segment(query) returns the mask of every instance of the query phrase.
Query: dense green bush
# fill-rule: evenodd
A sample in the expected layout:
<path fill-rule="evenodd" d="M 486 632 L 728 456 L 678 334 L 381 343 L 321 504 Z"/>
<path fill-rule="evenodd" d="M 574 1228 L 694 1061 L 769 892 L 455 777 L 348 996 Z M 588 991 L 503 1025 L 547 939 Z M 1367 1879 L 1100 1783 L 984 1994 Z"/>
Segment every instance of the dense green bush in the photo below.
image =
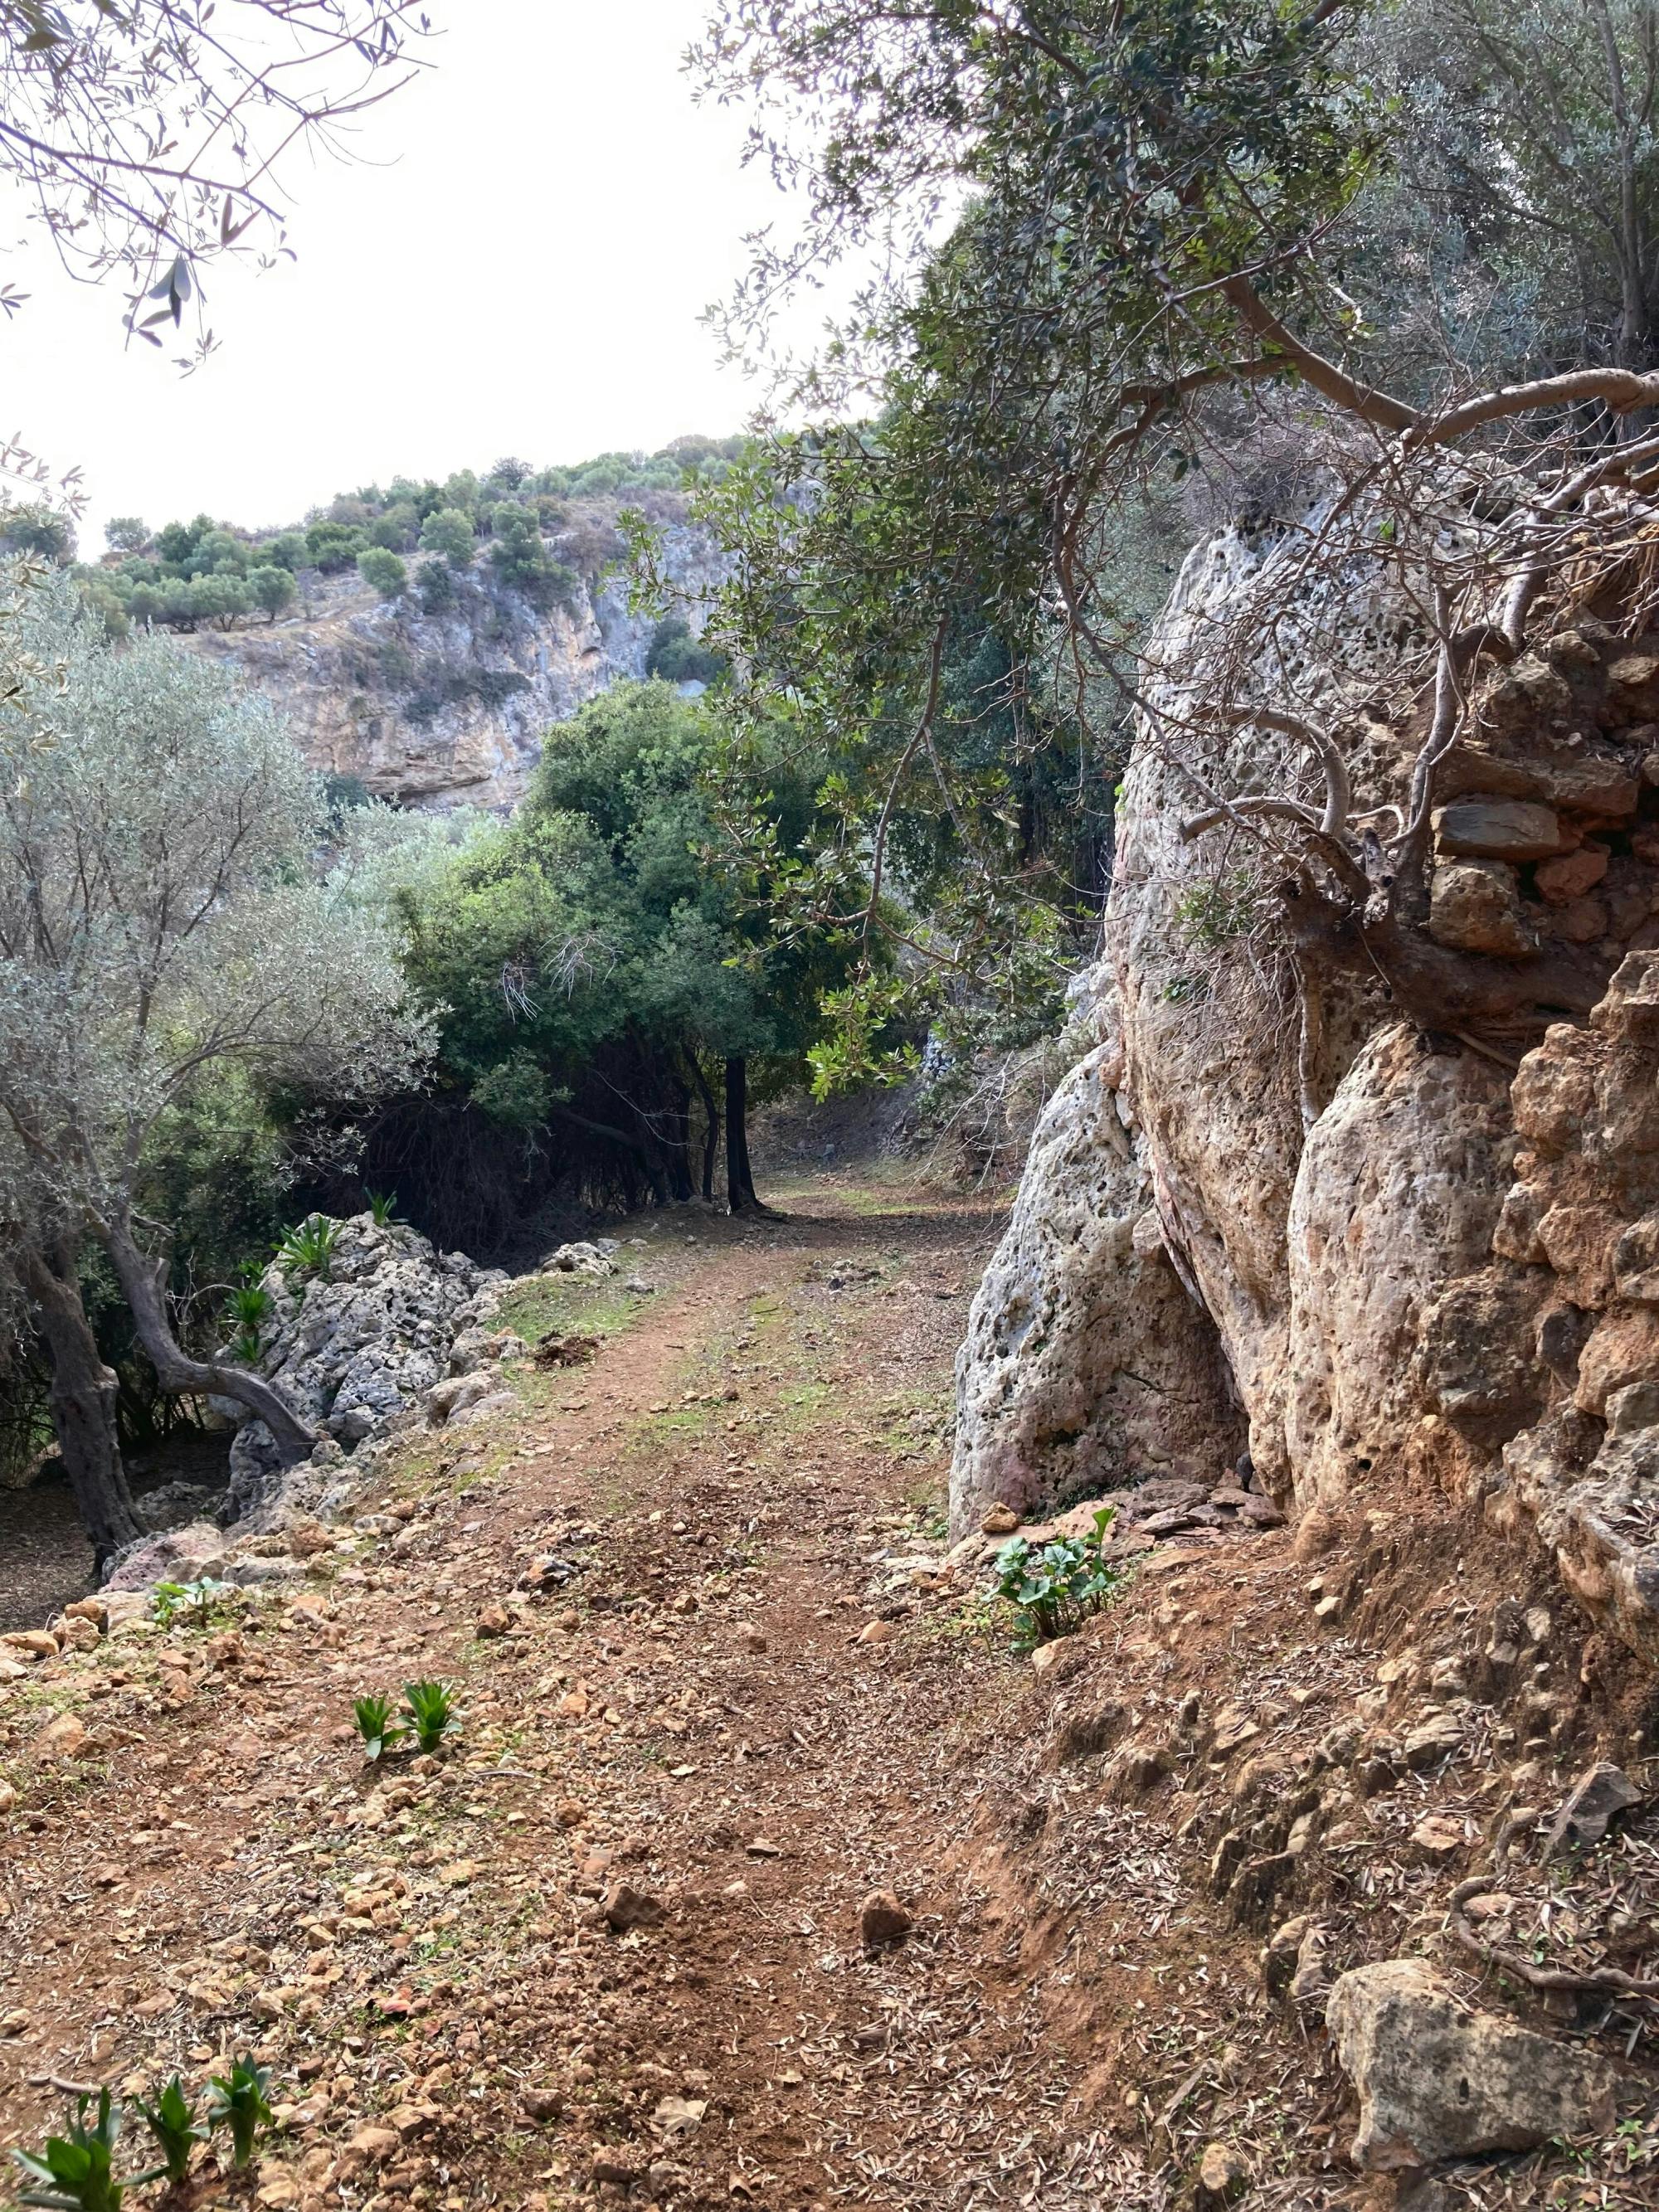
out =
<path fill-rule="evenodd" d="M 475 548 L 476 534 L 471 512 L 453 507 L 444 507 L 428 516 L 422 529 L 419 541 L 422 550 L 441 556 L 456 568 L 464 568 L 471 563 Z"/>
<path fill-rule="evenodd" d="M 405 590 L 408 581 L 408 572 L 403 561 L 393 552 L 381 546 L 371 544 L 358 553 L 356 563 L 364 581 L 383 599 L 396 599 Z"/>
<path fill-rule="evenodd" d="M 416 587 L 422 609 L 428 613 L 434 613 L 453 602 L 455 595 L 454 572 L 447 562 L 441 558 L 430 557 L 419 562 L 415 571 Z"/>
<path fill-rule="evenodd" d="M 273 564 L 257 566 L 248 572 L 246 581 L 253 603 L 272 621 L 295 602 L 296 589 L 292 573 L 287 568 Z"/>
<path fill-rule="evenodd" d="M 310 524 L 306 532 L 306 542 L 311 562 L 325 574 L 335 573 L 351 565 L 365 543 L 364 532 L 360 526 L 325 520 Z"/>
<path fill-rule="evenodd" d="M 646 662 L 647 675 L 676 684 L 691 681 L 710 684 L 725 672 L 728 664 L 724 656 L 695 638 L 684 617 L 672 616 L 658 623 Z"/>

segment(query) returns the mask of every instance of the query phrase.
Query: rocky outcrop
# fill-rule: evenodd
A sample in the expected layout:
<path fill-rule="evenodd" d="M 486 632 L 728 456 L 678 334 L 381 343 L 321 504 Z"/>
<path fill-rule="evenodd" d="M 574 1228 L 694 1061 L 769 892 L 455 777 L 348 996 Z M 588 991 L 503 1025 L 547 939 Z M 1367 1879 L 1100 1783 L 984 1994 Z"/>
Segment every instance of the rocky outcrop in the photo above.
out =
<path fill-rule="evenodd" d="M 540 753 L 544 732 L 617 680 L 643 678 L 656 623 L 630 606 L 629 575 L 617 570 L 586 586 L 578 606 L 539 609 L 498 582 L 482 562 L 456 579 L 452 605 L 426 614 L 412 595 L 382 602 L 351 571 L 330 578 L 307 572 L 305 600 L 298 611 L 271 624 L 252 623 L 225 632 L 205 630 L 181 641 L 199 653 L 238 667 L 282 708 L 293 737 L 316 770 L 360 782 L 373 794 L 402 805 L 440 811 L 460 804 L 504 811 L 523 795 Z M 719 580 L 719 562 L 710 542 L 695 528 L 676 524 L 664 536 L 665 574 L 693 598 L 687 619 L 695 631 L 703 619 L 694 600 Z"/>
<path fill-rule="evenodd" d="M 259 1370 L 327 1440 L 318 1449 L 327 1462 L 417 1418 L 429 1389 L 456 1364 L 467 1369 L 478 1362 L 480 1327 L 493 1313 L 507 1278 L 501 1271 L 481 1269 L 463 1254 L 439 1254 L 427 1239 L 403 1224 L 379 1224 L 367 1213 L 344 1222 L 326 1267 L 303 1279 L 275 1261 L 261 1279 L 274 1309 L 260 1330 Z M 242 1520 L 269 1504 L 283 1485 L 279 1455 L 263 1422 L 246 1421 L 233 1443 L 225 1520 Z"/>
<path fill-rule="evenodd" d="M 1659 951 L 1627 957 L 1584 1030 L 1559 1025 L 1524 1061 L 1512 1087 L 1519 1152 L 1493 1247 L 1522 1286 L 1542 1418 L 1507 1442 L 1488 1508 L 1502 1522 L 1528 1517 L 1553 1552 L 1565 1582 L 1588 1609 L 1659 1665 Z"/>
<path fill-rule="evenodd" d="M 1518 1051 L 1405 1012 L 1411 993 L 1362 956 L 1318 964 L 1293 907 L 1306 896 L 1229 805 L 1279 793 L 1305 805 L 1320 798 L 1319 763 L 1294 733 L 1203 709 L 1227 652 L 1237 697 L 1240 637 L 1273 635 L 1245 672 L 1244 690 L 1335 733 L 1355 822 L 1398 811 L 1423 727 L 1419 619 L 1380 562 L 1300 569 L 1307 531 L 1229 531 L 1191 556 L 1147 658 L 1146 702 L 1118 813 L 1117 862 L 1091 993 L 1111 1024 L 1056 1095 L 1036 1133 L 1011 1227 L 982 1287 L 960 1361 L 953 1516 L 960 1534 L 997 1498 L 1021 1512 L 1211 1450 L 1244 1430 L 1255 1477 L 1287 1510 L 1364 1509 L 1413 1479 L 1540 1534 L 1575 1596 L 1627 1644 L 1659 1662 L 1659 636 L 1631 641 L 1589 609 L 1482 680 L 1472 716 L 1439 769 L 1419 930 L 1429 958 L 1465 955 L 1485 989 L 1511 971 L 1536 975 L 1539 1006 L 1563 980 L 1588 1019 L 1533 1024 Z M 1128 1376 L 1147 1377 L 1157 1393 L 1133 1401 Z"/>
<path fill-rule="evenodd" d="M 956 1528 L 976 1526 L 986 1506 L 1000 1500 L 1024 1513 L 1158 1473 L 1213 1476 L 1233 1462 L 1243 1432 L 1212 1321 L 1170 1261 L 1154 1198 L 1146 1141 L 1124 1085 L 1121 1039 L 1110 1034 L 1073 1068 L 1040 1116 L 1010 1228 L 976 1293 L 958 1364 L 958 1425 L 951 1493 Z M 1112 1023 L 1109 987 L 1100 1018 Z"/>

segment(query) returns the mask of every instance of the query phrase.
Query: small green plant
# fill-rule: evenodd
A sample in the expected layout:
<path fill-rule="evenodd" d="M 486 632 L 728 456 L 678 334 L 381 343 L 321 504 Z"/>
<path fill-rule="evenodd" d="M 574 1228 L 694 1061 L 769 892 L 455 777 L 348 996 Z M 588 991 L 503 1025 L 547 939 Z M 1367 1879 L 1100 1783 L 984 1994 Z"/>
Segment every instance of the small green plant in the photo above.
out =
<path fill-rule="evenodd" d="M 398 1218 L 395 1211 L 398 1201 L 398 1194 L 368 1191 L 366 1196 L 369 1212 L 375 1225 L 385 1226 L 392 1224 Z"/>
<path fill-rule="evenodd" d="M 96 2121 L 88 2127 L 86 2118 L 90 2098 L 83 2094 L 76 2100 L 76 2117 L 64 2136 L 49 2137 L 42 2154 L 13 2150 L 12 2156 L 31 2185 L 19 2192 L 22 2204 L 49 2209 L 49 2212 L 118 2212 L 125 2189 L 158 2178 L 161 2169 L 116 2180 L 112 2163 L 122 2126 L 121 2107 L 112 2103 L 107 2087 L 99 2092 Z"/>
<path fill-rule="evenodd" d="M 175 2073 L 153 2104 L 135 2099 L 135 2106 L 162 2153 L 166 2174 L 170 2182 L 179 2183 L 186 2179 L 194 2146 L 208 2140 L 208 2131 L 198 2124 L 197 2106 L 185 2095 L 179 2076 Z"/>
<path fill-rule="evenodd" d="M 234 2167 L 243 2171 L 251 2165 L 258 2136 L 271 2125 L 273 2117 L 267 2094 L 272 2079 L 270 2069 L 256 2066 L 246 2060 L 236 2060 L 228 2076 L 212 2076 L 209 2082 L 209 2123 L 211 2129 L 228 2128 L 231 2137 Z"/>
<path fill-rule="evenodd" d="M 327 1280 L 330 1266 L 341 1234 L 341 1224 L 315 1213 L 288 1231 L 274 1251 L 278 1263 L 292 1275 L 313 1275 Z"/>
<path fill-rule="evenodd" d="M 439 1680 L 425 1680 L 406 1685 L 404 1692 L 404 1709 L 421 1753 L 435 1753 L 442 1746 L 446 1738 L 459 1729 L 459 1718 L 450 1687 Z"/>
<path fill-rule="evenodd" d="M 229 1348 L 232 1359 L 245 1366 L 257 1363 L 260 1351 L 259 1328 L 274 1310 L 275 1300 L 245 1264 L 243 1282 L 230 1293 L 224 1313 L 227 1323 L 234 1332 Z"/>
<path fill-rule="evenodd" d="M 1099 1612 L 1115 1593 L 1121 1580 L 1121 1571 L 1104 1560 L 1103 1551 L 1106 1533 L 1115 1517 L 1115 1508 L 1101 1507 L 1092 1516 L 1091 1533 L 1085 1536 L 1057 1539 L 1038 1548 L 1022 1538 L 1015 1538 L 997 1554 L 998 1594 L 1019 1613 L 1018 1647 L 1024 1649 L 1073 1632 L 1086 1618 Z"/>
<path fill-rule="evenodd" d="M 410 1727 L 394 1719 L 391 1700 L 380 1695 L 363 1695 L 354 1700 L 354 1717 L 356 1727 L 364 1743 L 366 1758 L 372 1762 L 379 1759 L 383 1751 L 392 1747 L 410 1733 Z"/>
<path fill-rule="evenodd" d="M 201 1577 L 185 1583 L 165 1580 L 155 1586 L 151 1601 L 153 1614 L 159 1626 L 166 1631 L 176 1624 L 204 1626 L 210 1623 L 218 1609 L 232 1594 L 234 1585 L 210 1577 Z"/>

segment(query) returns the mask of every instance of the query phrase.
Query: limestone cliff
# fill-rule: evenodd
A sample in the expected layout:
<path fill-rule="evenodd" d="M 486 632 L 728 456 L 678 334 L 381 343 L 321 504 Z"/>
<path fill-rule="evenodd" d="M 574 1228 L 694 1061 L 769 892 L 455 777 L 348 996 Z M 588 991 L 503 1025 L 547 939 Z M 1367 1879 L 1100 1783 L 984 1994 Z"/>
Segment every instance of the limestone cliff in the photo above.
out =
<path fill-rule="evenodd" d="M 333 577 L 305 572 L 301 603 L 292 615 L 226 631 L 204 630 L 182 641 L 198 652 L 239 667 L 283 708 L 296 741 L 319 772 L 358 780 L 372 793 L 401 805 L 441 810 L 459 804 L 505 811 L 523 796 L 548 724 L 568 719 L 587 700 L 619 679 L 643 678 L 655 621 L 630 609 L 629 574 L 617 567 L 586 586 L 578 607 L 541 610 L 504 586 L 481 562 L 457 579 L 452 604 L 426 614 L 413 596 L 382 602 L 351 569 Z M 672 585 L 693 596 L 687 617 L 694 633 L 702 628 L 695 597 L 718 579 L 712 545 L 694 526 L 674 525 L 665 534 L 663 567 Z"/>
<path fill-rule="evenodd" d="M 1396 1503 L 1417 1484 L 1540 1533 L 1577 1598 L 1626 1642 L 1659 1653 L 1659 642 L 1604 599 L 1562 610 L 1528 652 L 1477 683 L 1467 728 L 1443 763 L 1425 869 L 1422 945 L 1538 1001 L 1515 1050 L 1422 1018 L 1406 981 L 1357 960 L 1316 967 L 1295 926 L 1302 887 L 1276 880 L 1248 811 L 1281 789 L 1316 823 L 1306 753 L 1272 722 L 1202 714 L 1207 659 L 1259 599 L 1275 605 L 1276 646 L 1249 671 L 1261 709 L 1282 698 L 1339 734 L 1358 820 L 1401 807 L 1426 711 L 1411 622 L 1379 566 L 1304 590 L 1290 573 L 1308 533 L 1228 530 L 1191 555 L 1147 659 L 1153 670 L 1119 813 L 1117 866 L 1091 988 L 1095 1039 L 1037 1128 L 1011 1228 L 978 1295 L 960 1364 L 952 1517 L 964 1529 L 995 1499 L 1019 1509 L 1133 1481 L 1165 1461 L 1218 1481 L 1245 1434 L 1255 1477 L 1288 1510 L 1334 1516 Z"/>

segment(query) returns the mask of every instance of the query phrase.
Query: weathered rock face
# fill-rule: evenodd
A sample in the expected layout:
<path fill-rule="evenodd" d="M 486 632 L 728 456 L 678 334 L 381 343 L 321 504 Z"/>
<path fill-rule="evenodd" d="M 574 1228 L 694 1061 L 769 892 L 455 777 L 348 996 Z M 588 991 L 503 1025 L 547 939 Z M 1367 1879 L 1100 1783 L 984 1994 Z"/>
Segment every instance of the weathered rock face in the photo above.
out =
<path fill-rule="evenodd" d="M 544 732 L 617 680 L 643 678 L 655 622 L 630 610 L 625 574 L 605 577 L 574 613 L 559 607 L 542 611 L 497 582 L 482 562 L 458 579 L 453 605 L 428 616 L 412 596 L 383 603 L 352 573 L 311 580 L 307 605 L 273 624 L 199 633 L 182 641 L 203 655 L 237 665 L 282 708 L 295 741 L 318 771 L 359 780 L 373 794 L 407 805 L 441 810 L 459 804 L 506 811 L 522 796 L 540 754 Z M 665 533 L 663 565 L 672 581 L 695 594 L 719 580 L 713 545 L 694 528 L 676 525 Z"/>
<path fill-rule="evenodd" d="M 1161 1472 L 1217 1476 L 1242 1446 L 1242 1425 L 1208 1314 L 1178 1275 L 1166 1249 L 1152 1192 L 1146 1143 L 1124 1089 L 1121 1041 L 1110 1035 L 1075 1067 L 1040 1116 L 1012 1224 L 974 1299 L 968 1337 L 958 1356 L 958 1429 L 951 1486 L 951 1520 L 959 1529 L 976 1525 L 987 1504 L 1000 1499 L 1022 1512 Z"/>
<path fill-rule="evenodd" d="M 298 1282 L 276 1261 L 265 1270 L 261 1284 L 274 1301 L 274 1312 L 261 1329 L 260 1371 L 277 1385 L 294 1408 L 334 1442 L 319 1448 L 327 1455 L 379 1437 L 416 1414 L 427 1392 L 447 1372 L 458 1345 L 465 1364 L 469 1338 L 492 1315 L 507 1278 L 500 1270 L 482 1270 L 463 1254 L 439 1255 L 428 1241 L 404 1225 L 379 1225 L 366 1213 L 344 1223 L 326 1274 Z M 268 1502 L 281 1482 L 275 1443 L 262 1422 L 246 1421 L 233 1443 L 226 1519 L 243 1519 Z"/>
<path fill-rule="evenodd" d="M 1440 1338 L 1427 1324 L 1449 1278 L 1473 1273 L 1488 1260 L 1513 1151 L 1504 1071 L 1474 1053 L 1428 1049 L 1419 1032 L 1390 1023 L 1368 1040 L 1305 1139 L 1286 1217 L 1289 1315 L 1284 1440 L 1297 1504 L 1340 1505 L 1374 1491 L 1373 1474 L 1387 1463 L 1425 1403 L 1419 1359 Z"/>
<path fill-rule="evenodd" d="M 1269 792 L 1316 799 L 1316 766 L 1285 736 L 1203 718 L 1206 656 L 1236 611 L 1278 597 L 1288 607 L 1273 679 L 1259 687 L 1338 732 L 1358 810 L 1399 805 L 1419 725 L 1395 678 L 1411 623 L 1369 568 L 1299 597 L 1281 543 L 1232 532 L 1190 557 L 1149 658 L 1156 672 L 1120 808 L 1115 874 L 1091 991 L 1115 1025 L 1055 1097 L 1036 1135 L 1009 1234 L 982 1286 L 960 1361 L 953 1514 L 959 1533 L 999 1496 L 1018 1509 L 1125 1481 L 1244 1426 L 1256 1475 L 1286 1507 L 1364 1507 L 1416 1471 L 1509 1522 L 1532 1522 L 1579 1600 L 1626 1641 L 1659 1661 L 1659 639 L 1628 643 L 1587 613 L 1487 681 L 1469 730 L 1446 757 L 1438 787 L 1427 937 L 1504 968 L 1578 960 L 1585 1006 L 1606 992 L 1584 1027 L 1561 1022 L 1520 1060 L 1403 1018 L 1378 977 L 1311 973 L 1275 924 L 1271 866 L 1237 823 L 1194 830 L 1195 811 Z M 1161 1395 L 1131 1407 L 1124 1376 L 1148 1376 Z"/>
<path fill-rule="evenodd" d="M 1520 1150 L 1493 1247 L 1527 1289 L 1544 1417 L 1508 1443 L 1488 1507 L 1501 1521 L 1528 1516 L 1554 1553 L 1565 1580 L 1587 1608 L 1659 1664 L 1659 952 L 1627 956 L 1585 1030 L 1559 1025 L 1523 1062 L 1512 1089 Z"/>

